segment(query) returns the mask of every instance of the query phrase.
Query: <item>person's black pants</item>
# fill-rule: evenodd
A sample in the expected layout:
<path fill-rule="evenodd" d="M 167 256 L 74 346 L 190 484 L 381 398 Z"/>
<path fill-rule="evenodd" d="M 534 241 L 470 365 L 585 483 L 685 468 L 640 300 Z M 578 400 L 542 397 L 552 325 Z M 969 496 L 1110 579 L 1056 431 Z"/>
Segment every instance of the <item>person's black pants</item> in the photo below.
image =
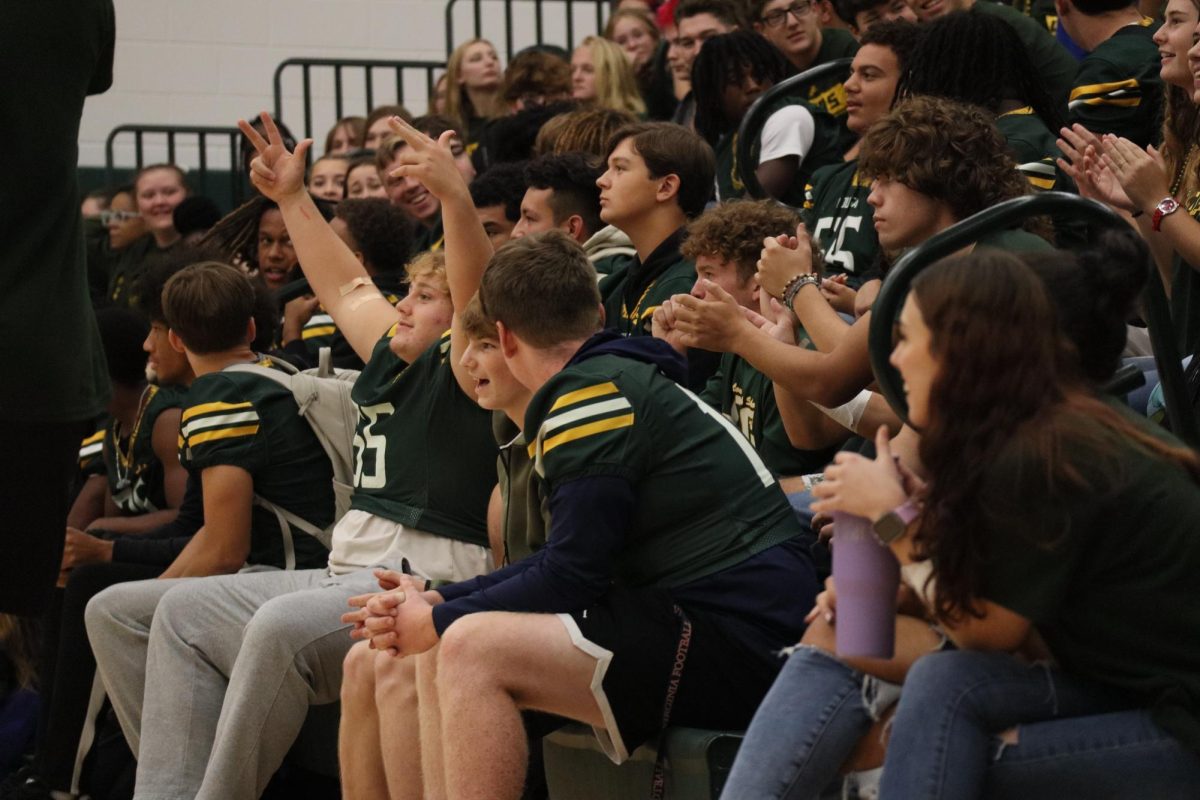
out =
<path fill-rule="evenodd" d="M 70 791 L 80 737 L 86 726 L 95 722 L 86 718 L 95 672 L 95 663 L 85 627 L 84 612 L 88 601 L 102 590 L 118 583 L 155 578 L 162 572 L 162 567 L 137 564 L 100 563 L 83 565 L 72 570 L 65 588 L 61 593 L 61 609 L 57 615 L 49 615 L 44 624 L 43 654 L 40 673 L 43 678 L 42 703 L 37 745 L 36 770 L 51 790 Z"/>
<path fill-rule="evenodd" d="M 48 608 L 60 568 L 64 542 L 69 489 L 81 441 L 90 427 L 87 422 L 35 423 L 0 419 L 0 554 L 0 612 L 28 616 L 40 614 Z"/>

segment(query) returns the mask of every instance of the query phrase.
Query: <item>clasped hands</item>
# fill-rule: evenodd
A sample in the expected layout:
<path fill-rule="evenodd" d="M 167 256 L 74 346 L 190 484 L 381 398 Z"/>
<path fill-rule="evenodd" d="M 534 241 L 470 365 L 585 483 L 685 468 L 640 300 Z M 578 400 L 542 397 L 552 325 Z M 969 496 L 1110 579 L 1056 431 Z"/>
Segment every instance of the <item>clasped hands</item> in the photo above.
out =
<path fill-rule="evenodd" d="M 342 614 L 341 621 L 352 624 L 351 638 L 368 640 L 371 647 L 394 656 L 409 656 L 425 652 L 437 644 L 439 637 L 433 624 L 432 608 L 443 600 L 438 592 L 424 589 L 424 582 L 404 573 L 386 569 L 376 569 L 374 573 L 383 591 L 350 597 L 348 604 L 356 610 Z"/>

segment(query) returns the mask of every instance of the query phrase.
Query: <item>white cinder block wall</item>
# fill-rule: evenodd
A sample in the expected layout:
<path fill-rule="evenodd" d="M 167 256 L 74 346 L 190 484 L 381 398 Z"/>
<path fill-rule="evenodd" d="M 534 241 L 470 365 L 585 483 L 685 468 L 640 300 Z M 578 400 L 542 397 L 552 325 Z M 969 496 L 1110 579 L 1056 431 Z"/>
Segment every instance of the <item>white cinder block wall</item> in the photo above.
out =
<path fill-rule="evenodd" d="M 114 126 L 131 123 L 226 126 L 245 116 L 273 106 L 273 75 L 277 64 L 290 57 L 446 60 L 445 0 L 116 0 L 117 40 L 113 87 L 106 93 L 87 100 L 80 133 L 80 165 L 97 167 L 105 165 L 105 140 Z M 595 0 L 544 0 L 544 39 L 566 45 L 565 9 L 572 7 L 575 40 L 596 32 Z M 313 124 L 316 152 L 320 152 L 324 134 L 334 119 L 332 73 L 314 71 L 312 86 L 314 101 Z M 291 67 L 284 75 L 284 119 L 299 135 L 303 126 L 300 70 Z M 516 49 L 534 42 L 534 2 L 514 0 L 514 45 Z M 492 38 L 504 57 L 504 18 L 502 0 L 483 0 L 484 35 Z M 365 104 L 360 73 L 344 72 L 345 113 L 362 113 Z M 405 104 L 414 114 L 424 113 L 427 105 L 423 76 L 414 71 L 405 82 Z M 471 0 L 455 2 L 455 41 L 460 42 L 471 36 L 473 23 Z M 387 72 L 375 72 L 375 104 L 395 101 L 394 77 Z M 133 137 L 126 136 L 115 141 L 116 166 L 133 165 Z M 214 141 L 207 151 L 211 164 L 229 164 L 227 146 Z M 175 161 L 193 167 L 199 158 L 195 146 L 181 143 Z M 146 139 L 146 161 L 166 160 L 166 145 Z"/>

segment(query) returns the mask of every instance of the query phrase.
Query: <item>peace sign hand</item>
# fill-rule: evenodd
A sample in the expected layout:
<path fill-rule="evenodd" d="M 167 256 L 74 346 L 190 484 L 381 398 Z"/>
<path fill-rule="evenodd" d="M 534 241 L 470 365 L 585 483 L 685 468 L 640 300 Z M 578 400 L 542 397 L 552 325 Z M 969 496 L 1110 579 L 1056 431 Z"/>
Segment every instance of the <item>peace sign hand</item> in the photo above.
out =
<path fill-rule="evenodd" d="M 247 120 L 238 120 L 238 127 L 258 152 L 250 166 L 250 178 L 253 185 L 267 198 L 281 204 L 288 197 L 304 193 L 305 187 L 306 155 L 312 144 L 312 139 L 306 139 L 297 144 L 294 152 L 289 152 L 283 142 L 282 136 L 271 117 L 265 111 L 259 116 L 267 133 L 266 140 Z"/>
<path fill-rule="evenodd" d="M 394 134 L 405 142 L 407 146 L 397 151 L 395 164 L 388 174 L 394 178 L 410 177 L 420 182 L 427 190 L 444 203 L 457 193 L 466 193 L 468 189 L 466 183 L 458 169 L 451 151 L 451 142 L 459 137 L 453 130 L 444 131 L 436 141 L 400 118 L 393 116 L 387 121 Z"/>

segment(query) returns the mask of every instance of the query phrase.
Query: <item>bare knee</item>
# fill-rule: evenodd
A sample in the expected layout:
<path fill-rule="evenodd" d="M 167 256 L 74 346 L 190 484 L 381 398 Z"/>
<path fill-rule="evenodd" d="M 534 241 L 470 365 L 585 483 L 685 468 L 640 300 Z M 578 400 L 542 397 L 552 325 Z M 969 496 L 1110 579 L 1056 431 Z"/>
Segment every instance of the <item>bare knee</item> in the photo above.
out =
<path fill-rule="evenodd" d="M 491 676 L 503 674 L 504 655 L 501 638 L 496 636 L 493 627 L 482 623 L 478 615 L 469 615 L 456 620 L 444 633 L 440 642 L 437 666 L 437 684 L 439 689 L 487 680 Z"/>
<path fill-rule="evenodd" d="M 375 657 L 377 653 L 369 647 L 369 643 L 364 641 L 356 644 L 350 649 L 343 661 L 343 680 L 341 690 L 342 703 L 361 701 L 364 697 L 373 699 L 375 691 Z"/>
<path fill-rule="evenodd" d="M 376 702 L 381 708 L 414 702 L 417 696 L 416 681 L 415 657 L 396 657 L 384 652 L 374 651 L 375 658 L 373 665 Z"/>

